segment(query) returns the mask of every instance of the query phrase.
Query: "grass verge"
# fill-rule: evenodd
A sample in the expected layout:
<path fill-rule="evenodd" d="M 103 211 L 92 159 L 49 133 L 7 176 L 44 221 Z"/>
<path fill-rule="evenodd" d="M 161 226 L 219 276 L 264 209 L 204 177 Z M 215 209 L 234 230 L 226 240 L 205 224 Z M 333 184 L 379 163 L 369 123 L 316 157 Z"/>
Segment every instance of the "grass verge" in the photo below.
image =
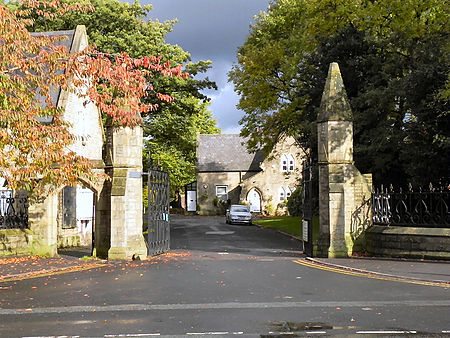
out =
<path fill-rule="evenodd" d="M 281 217 L 265 218 L 257 219 L 253 220 L 253 223 L 257 224 L 266 228 L 270 228 L 282 231 L 284 232 L 300 238 L 302 237 L 302 221 L 301 217 L 295 217 L 283 216 Z"/>
<path fill-rule="evenodd" d="M 302 228 L 302 218 L 300 217 L 281 216 L 281 217 L 264 218 L 258 219 L 253 220 L 253 223 L 257 224 L 266 228 L 270 228 L 274 229 L 279 230 L 292 235 L 301 239 L 303 235 Z M 313 241 L 317 240 L 318 237 L 319 227 L 318 217 L 313 217 Z"/>

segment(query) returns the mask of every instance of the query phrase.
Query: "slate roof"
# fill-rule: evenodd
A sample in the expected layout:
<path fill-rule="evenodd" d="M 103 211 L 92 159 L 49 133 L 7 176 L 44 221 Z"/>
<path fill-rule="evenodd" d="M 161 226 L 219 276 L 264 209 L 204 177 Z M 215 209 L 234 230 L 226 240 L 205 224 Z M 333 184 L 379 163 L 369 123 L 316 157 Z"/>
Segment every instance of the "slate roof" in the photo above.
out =
<path fill-rule="evenodd" d="M 66 47 L 70 52 L 72 47 L 73 39 L 75 34 L 75 30 L 65 30 L 63 31 L 59 31 L 39 32 L 34 32 L 30 34 L 33 36 L 47 36 L 51 37 L 56 36 L 65 37 L 67 38 L 63 38 L 59 41 L 55 41 L 54 44 L 56 46 L 66 46 Z"/>
<path fill-rule="evenodd" d="M 264 159 L 262 151 L 258 151 L 252 155 L 246 150 L 245 140 L 237 134 L 202 134 L 198 136 L 197 155 L 197 170 L 200 172 L 215 172 L 238 171 L 261 171 L 260 164 Z"/>
<path fill-rule="evenodd" d="M 45 36 L 54 37 L 54 36 L 63 37 L 59 40 L 52 43 L 56 46 L 65 46 L 69 52 L 71 50 L 75 34 L 75 30 L 66 30 L 65 31 L 61 31 L 39 32 L 34 32 L 30 34 L 33 36 Z M 53 104 L 56 105 L 58 101 L 61 90 L 60 88 L 55 89 L 51 90 L 50 95 L 51 95 Z M 42 96 L 37 95 L 37 99 L 40 99 L 44 101 L 45 98 L 41 97 Z"/>

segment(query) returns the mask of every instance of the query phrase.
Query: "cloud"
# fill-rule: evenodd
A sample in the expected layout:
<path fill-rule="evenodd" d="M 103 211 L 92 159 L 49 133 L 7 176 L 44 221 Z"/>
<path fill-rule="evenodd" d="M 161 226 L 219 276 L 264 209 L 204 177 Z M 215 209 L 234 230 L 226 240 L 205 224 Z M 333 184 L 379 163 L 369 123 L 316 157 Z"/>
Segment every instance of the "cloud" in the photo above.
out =
<path fill-rule="evenodd" d="M 153 9 L 150 13 L 149 17 L 162 21 L 170 19 L 179 19 L 173 30 L 167 37 L 168 42 L 178 44 L 191 53 L 194 59 L 213 58 L 220 56 L 228 55 L 233 58 L 236 53 L 237 47 L 243 44 L 249 31 L 249 26 L 253 21 L 253 16 L 268 7 L 269 0 L 152 0 Z M 148 0 L 142 1 L 146 4 Z"/>
<path fill-rule="evenodd" d="M 238 96 L 234 91 L 233 85 L 228 83 L 220 89 L 218 95 L 211 95 L 211 104 L 209 108 L 213 112 L 213 116 L 218 120 L 218 127 L 222 129 L 222 133 L 226 134 L 231 133 L 240 133 L 240 127 L 238 123 L 242 116 L 243 112 L 237 109 L 236 106 L 239 100 Z"/>
<path fill-rule="evenodd" d="M 216 82 L 219 91 L 205 91 L 205 94 L 212 98 L 212 104 L 210 108 L 213 112 L 223 133 L 238 133 L 240 129 L 238 122 L 244 113 L 236 108 L 239 98 L 233 91 L 233 85 L 228 82 L 227 74 L 235 60 L 238 47 L 244 44 L 249 32 L 249 27 L 253 22 L 253 17 L 268 7 L 270 0 L 142 0 L 143 5 L 151 3 L 154 9 L 149 13 L 149 17 L 153 20 L 157 19 L 162 21 L 178 19 L 173 31 L 167 35 L 166 42 L 178 45 L 191 54 L 193 61 L 204 60 L 214 61 L 212 67 L 206 74 L 211 80 Z"/>

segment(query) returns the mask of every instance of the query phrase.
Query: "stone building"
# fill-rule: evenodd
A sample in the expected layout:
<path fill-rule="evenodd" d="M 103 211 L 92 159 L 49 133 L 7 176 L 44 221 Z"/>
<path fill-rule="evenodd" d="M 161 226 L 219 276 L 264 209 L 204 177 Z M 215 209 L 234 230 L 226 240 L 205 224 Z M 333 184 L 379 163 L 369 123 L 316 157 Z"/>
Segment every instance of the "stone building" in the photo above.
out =
<path fill-rule="evenodd" d="M 301 178 L 301 167 L 304 155 L 292 137 L 282 137 L 267 157 L 260 150 L 253 154 L 248 152 L 245 144 L 245 140 L 238 135 L 230 134 L 221 135 L 199 135 L 197 150 L 197 211 L 203 215 L 223 213 L 228 204 L 248 204 L 252 212 L 267 214 L 283 214 L 287 212 L 286 203 L 288 198 L 296 188 Z"/>
<path fill-rule="evenodd" d="M 92 246 L 92 232 L 95 220 L 95 200 L 103 182 L 97 183 L 97 186 L 87 181 L 81 182 L 75 187 L 63 187 L 59 193 L 48 198 L 53 199 L 57 206 L 57 247 Z M 104 130 L 100 113 L 97 108 L 92 102 L 86 103 L 84 98 L 80 98 L 74 93 L 58 90 L 57 106 L 64 111 L 64 120 L 70 124 L 69 130 L 74 137 L 70 150 L 88 159 L 92 162 L 98 172 L 104 172 L 103 151 Z M 88 39 L 85 26 L 77 26 L 75 30 L 44 33 L 50 35 L 60 35 L 68 37 L 62 41 L 72 54 L 84 50 L 88 45 Z"/>
<path fill-rule="evenodd" d="M 16 227 L 9 228 L 7 224 L 0 228 L 0 253 L 7 254 L 23 254 L 36 253 L 44 255 L 55 256 L 58 247 L 77 246 L 90 246 L 92 241 L 92 231 L 95 220 L 95 196 L 101 188 L 102 181 L 98 187 L 87 181 L 81 182 L 75 187 L 60 187 L 55 193 L 48 196 L 40 202 L 29 206 L 28 211 L 28 224 L 24 225 L 22 230 Z M 69 129 L 74 138 L 69 150 L 73 151 L 91 161 L 98 172 L 104 172 L 104 167 L 102 156 L 103 138 L 104 140 L 102 121 L 97 107 L 92 103 L 85 104 L 83 99 L 79 97 L 74 93 L 56 89 L 51 94 L 55 105 L 64 111 L 64 118 L 70 125 Z M 54 43 L 65 46 L 70 52 L 78 52 L 89 46 L 85 26 L 77 26 L 75 30 L 37 33 L 32 34 L 36 35 L 57 36 L 63 39 Z M 11 191 L 6 187 L 2 188 L 16 198 L 24 193 Z M 51 118 L 36 118 L 43 124 L 51 123 Z M 7 199 L 3 199 L 4 205 Z"/>
<path fill-rule="evenodd" d="M 70 132 L 74 137 L 70 150 L 88 159 L 93 165 L 95 172 L 108 174 L 111 180 L 100 179 L 95 183 L 80 178 L 77 187 L 61 187 L 37 203 L 32 204 L 21 214 L 26 215 L 25 223 L 18 226 L 9 226 L 5 222 L 0 224 L 0 255 L 36 254 L 50 256 L 56 256 L 58 248 L 80 246 L 92 246 L 94 255 L 116 259 L 127 259 L 139 256 L 146 256 L 147 251 L 142 231 L 142 128 L 118 128 L 108 127 L 104 128 L 100 112 L 93 103 L 87 103 L 73 92 L 68 92 L 58 89 L 53 92 L 54 103 L 64 111 L 64 118 L 70 125 Z M 54 32 L 34 33 L 36 36 L 40 34 L 66 37 L 56 43 L 64 45 L 72 52 L 79 52 L 88 46 L 88 39 L 85 26 L 77 26 L 75 30 Z M 7 198 L 0 200 L 1 219 L 5 219 Z M 7 187 L 2 187 L 0 191 L 1 197 L 6 196 Z M 8 192 L 18 197 L 22 192 Z M 38 120 L 42 123 L 51 123 L 51 121 Z"/>

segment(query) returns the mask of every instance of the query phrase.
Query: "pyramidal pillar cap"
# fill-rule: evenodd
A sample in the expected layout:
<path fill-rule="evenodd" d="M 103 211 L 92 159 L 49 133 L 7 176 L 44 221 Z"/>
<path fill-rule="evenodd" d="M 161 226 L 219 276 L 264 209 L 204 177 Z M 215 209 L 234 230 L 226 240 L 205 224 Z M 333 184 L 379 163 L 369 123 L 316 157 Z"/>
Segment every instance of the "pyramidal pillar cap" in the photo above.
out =
<path fill-rule="evenodd" d="M 352 113 L 350 105 L 348 101 L 347 96 L 338 63 L 334 62 L 330 64 L 330 65 L 321 101 L 317 122 L 336 121 L 352 121 Z"/>

